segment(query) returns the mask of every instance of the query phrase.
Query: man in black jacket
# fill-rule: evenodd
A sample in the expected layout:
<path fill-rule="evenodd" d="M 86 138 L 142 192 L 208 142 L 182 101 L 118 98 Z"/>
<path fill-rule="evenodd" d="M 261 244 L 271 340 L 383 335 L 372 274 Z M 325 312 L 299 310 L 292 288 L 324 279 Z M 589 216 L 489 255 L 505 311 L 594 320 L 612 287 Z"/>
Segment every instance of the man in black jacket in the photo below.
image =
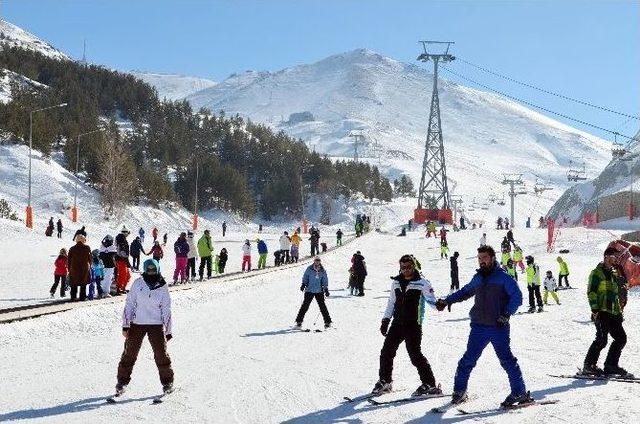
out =
<path fill-rule="evenodd" d="M 430 364 L 421 352 L 422 324 L 425 303 L 435 304 L 436 299 L 430 282 L 422 278 L 416 269 L 411 255 L 403 255 L 400 259 L 400 274 L 391 279 L 391 286 L 390 295 L 380 328 L 382 335 L 386 337 L 380 354 L 379 380 L 375 385 L 371 393 L 378 395 L 392 391 L 392 379 L 393 361 L 400 344 L 404 341 L 412 364 L 417 368 L 422 383 L 412 395 L 417 396 L 439 394 L 443 393 L 436 383 Z M 393 321 L 389 327 L 392 317 Z"/>
<path fill-rule="evenodd" d="M 359 250 L 352 256 L 352 270 L 355 282 L 355 287 L 358 292 L 357 296 L 364 296 L 364 282 L 367 275 L 366 265 L 364 261 L 364 257 Z"/>

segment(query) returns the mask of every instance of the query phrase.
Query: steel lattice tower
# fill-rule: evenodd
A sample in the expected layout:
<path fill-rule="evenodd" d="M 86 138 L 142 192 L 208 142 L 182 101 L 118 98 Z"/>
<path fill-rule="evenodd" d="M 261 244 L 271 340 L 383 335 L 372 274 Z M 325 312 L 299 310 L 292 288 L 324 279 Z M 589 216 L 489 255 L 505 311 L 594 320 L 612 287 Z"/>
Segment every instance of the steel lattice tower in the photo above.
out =
<path fill-rule="evenodd" d="M 430 108 L 429 121 L 422 172 L 418 196 L 418 209 L 422 209 L 427 202 L 427 197 L 431 197 L 438 206 L 442 201 L 442 209 L 450 209 L 451 201 L 448 187 L 441 120 L 438 91 L 438 62 L 446 63 L 456 58 L 448 53 L 450 45 L 454 42 L 426 41 L 421 41 L 424 51 L 416 60 L 424 62 L 433 61 L 434 66 L 432 98 Z M 433 54 L 428 52 L 427 47 L 431 44 L 445 44 L 446 48 L 444 54 Z"/>

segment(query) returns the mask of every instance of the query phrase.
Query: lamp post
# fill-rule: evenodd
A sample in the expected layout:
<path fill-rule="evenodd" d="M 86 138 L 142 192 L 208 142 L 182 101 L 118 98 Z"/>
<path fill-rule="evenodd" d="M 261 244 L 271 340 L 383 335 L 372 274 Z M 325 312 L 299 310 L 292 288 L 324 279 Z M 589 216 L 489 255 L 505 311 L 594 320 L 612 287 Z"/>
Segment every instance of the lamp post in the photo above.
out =
<path fill-rule="evenodd" d="M 37 112 L 45 111 L 51 109 L 62 107 L 66 107 L 68 103 L 62 103 L 60 104 L 30 111 L 29 138 L 29 145 L 28 178 L 28 204 L 26 210 L 26 228 L 33 228 L 33 224 L 32 220 L 33 218 L 31 202 L 31 197 L 32 189 L 31 191 L 32 177 L 32 128 L 33 114 Z"/>
<path fill-rule="evenodd" d="M 196 176 L 195 183 L 194 204 L 193 226 L 193 231 L 197 230 L 198 226 L 198 185 L 199 169 L 199 165 L 197 159 L 196 161 Z"/>
<path fill-rule="evenodd" d="M 72 208 L 71 213 L 72 222 L 77 222 L 78 215 L 77 202 L 78 186 L 79 160 L 79 154 L 80 138 L 84 136 L 98 132 L 106 131 L 104 128 L 98 128 L 98 129 L 80 134 L 77 136 L 76 157 L 75 178 L 76 176 L 74 195 L 74 203 Z"/>

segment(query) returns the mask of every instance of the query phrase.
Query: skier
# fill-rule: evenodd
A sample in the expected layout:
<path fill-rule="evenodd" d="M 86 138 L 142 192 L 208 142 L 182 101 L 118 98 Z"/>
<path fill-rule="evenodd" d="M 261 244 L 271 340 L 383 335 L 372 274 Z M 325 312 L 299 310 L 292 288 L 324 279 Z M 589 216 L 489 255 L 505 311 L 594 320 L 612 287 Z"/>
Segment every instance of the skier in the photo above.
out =
<path fill-rule="evenodd" d="M 428 221 L 426 226 L 427 228 L 427 238 L 429 238 L 432 234 L 435 239 L 436 235 L 436 223 L 433 221 Z"/>
<path fill-rule="evenodd" d="M 436 382 L 430 364 L 421 352 L 422 326 L 424 310 L 423 306 L 425 302 L 435 304 L 434 292 L 430 282 L 422 277 L 415 268 L 414 260 L 411 255 L 403 255 L 399 261 L 400 269 L 399 274 L 391 279 L 390 293 L 386 309 L 381 323 L 380 332 L 385 338 L 380 355 L 379 379 L 371 392 L 376 395 L 392 391 L 392 381 L 393 361 L 400 344 L 404 341 L 412 364 L 417 368 L 422 383 L 411 396 L 418 396 L 442 394 L 440 387 Z"/>
<path fill-rule="evenodd" d="M 268 249 L 266 244 L 264 240 L 258 239 L 256 240 L 257 244 L 257 251 L 258 249 L 259 258 L 257 268 L 260 269 L 265 269 L 266 267 L 266 262 L 268 253 Z"/>
<path fill-rule="evenodd" d="M 458 263 L 457 261 L 460 253 L 456 251 L 450 258 L 450 269 L 451 285 L 450 289 L 452 293 L 455 290 L 459 290 L 459 286 Z"/>
<path fill-rule="evenodd" d="M 501 244 L 501 251 L 504 252 L 511 252 L 511 242 L 509 241 L 507 236 L 505 236 L 502 241 Z"/>
<path fill-rule="evenodd" d="M 535 262 L 533 256 L 530 255 L 525 257 L 527 265 L 526 271 L 527 277 L 527 284 L 529 296 L 529 308 L 528 312 L 532 313 L 536 311 L 534 300 L 534 295 L 538 306 L 537 312 L 543 312 L 543 304 L 540 291 L 540 282 L 539 267 Z"/>
<path fill-rule="evenodd" d="M 338 246 L 342 246 L 342 242 L 343 232 L 340 230 L 342 229 L 338 229 L 336 233 L 336 245 Z"/>
<path fill-rule="evenodd" d="M 357 292 L 357 296 L 365 296 L 364 288 L 364 284 L 367 274 L 365 259 L 362 255 L 360 251 L 357 251 L 352 257 L 351 261 L 352 265 L 352 271 L 354 282 L 354 287 Z"/>
<path fill-rule="evenodd" d="M 313 299 L 317 302 L 324 321 L 325 328 L 330 328 L 332 321 L 325 303 L 325 296 L 329 296 L 328 283 L 328 276 L 323 266 L 319 257 L 315 257 L 312 265 L 307 268 L 303 275 L 300 290 L 304 292 L 304 298 L 295 320 L 295 328 L 301 328 L 306 313 Z"/>
<path fill-rule="evenodd" d="M 291 241 L 286 230 L 280 237 L 279 240 L 280 245 L 280 249 L 283 255 L 284 255 L 284 260 L 283 258 L 284 263 L 289 263 L 290 261 L 290 255 Z"/>
<path fill-rule="evenodd" d="M 505 217 L 504 222 L 505 229 L 509 230 L 510 228 L 510 222 L 508 217 Z"/>
<path fill-rule="evenodd" d="M 191 231 L 187 231 L 187 241 L 189 248 L 187 259 L 186 276 L 188 280 L 194 282 L 196 277 L 196 263 L 198 256 L 198 250 L 196 244 L 194 240 L 194 233 Z"/>
<path fill-rule="evenodd" d="M 60 298 L 65 297 L 67 272 L 67 264 L 68 260 L 67 256 L 67 252 L 65 248 L 60 248 L 59 254 L 54 263 L 55 267 L 54 274 L 54 282 L 50 290 L 50 295 L 52 299 L 55 295 L 58 284 L 60 284 Z"/>
<path fill-rule="evenodd" d="M 73 302 L 78 298 L 78 288 L 79 290 L 79 300 L 82 301 L 86 300 L 86 293 L 87 285 L 90 280 L 90 270 L 92 261 L 91 250 L 89 246 L 85 244 L 86 238 L 83 234 L 78 234 L 75 238 L 76 244 L 69 249 L 68 256 L 68 270 L 69 282 L 71 290 L 70 295 Z"/>
<path fill-rule="evenodd" d="M 558 281 L 558 285 L 561 289 L 563 287 L 562 283 L 564 279 L 566 286 L 566 288 L 571 288 L 571 287 L 568 281 L 569 271 L 567 263 L 565 262 L 561 256 L 557 256 L 557 261 L 559 265 Z"/>
<path fill-rule="evenodd" d="M 226 221 L 223 221 L 222 226 L 222 234 L 224 238 L 226 235 L 227 226 Z"/>
<path fill-rule="evenodd" d="M 63 226 L 61 219 L 59 218 L 56 224 L 57 234 L 57 238 L 61 239 L 62 238 Z"/>
<path fill-rule="evenodd" d="M 619 360 L 622 351 L 627 341 L 626 333 L 622 325 L 623 321 L 623 311 L 625 303 L 621 297 L 624 292 L 624 279 L 620 285 L 623 278 L 616 266 L 617 262 L 616 252 L 614 248 L 608 247 L 604 252 L 604 258 L 590 274 L 588 281 L 588 298 L 591 310 L 591 318 L 596 328 L 596 337 L 589 349 L 585 358 L 582 374 L 600 376 L 604 374 L 613 376 L 632 377 L 627 371 L 619 366 Z M 606 347 L 609 333 L 613 339 L 604 363 L 604 370 L 599 368 L 597 364 L 601 351 Z"/>
<path fill-rule="evenodd" d="M 546 273 L 546 277 L 543 282 L 544 288 L 544 292 L 543 301 L 544 305 L 548 305 L 547 299 L 549 294 L 551 294 L 552 298 L 556 301 L 557 305 L 561 305 L 556 291 L 557 291 L 557 286 L 555 278 L 553 278 L 552 271 L 548 270 Z"/>
<path fill-rule="evenodd" d="M 129 262 L 130 247 L 126 238 L 129 234 L 129 230 L 123 225 L 120 234 L 116 235 L 115 243 L 117 252 L 115 257 L 116 271 L 116 294 L 121 294 L 127 292 L 125 291 L 130 278 L 130 274 L 129 270 L 131 266 Z"/>
<path fill-rule="evenodd" d="M 178 283 L 178 275 L 180 278 L 180 283 L 183 284 L 188 281 L 188 277 L 186 271 L 188 260 L 189 247 L 189 243 L 187 242 L 186 233 L 182 232 L 178 238 L 174 243 L 175 261 L 175 268 L 173 276 L 173 283 L 174 285 Z"/>
<path fill-rule="evenodd" d="M 259 224 L 258 232 L 261 233 L 262 233 L 263 229 L 263 225 L 261 224 Z"/>
<path fill-rule="evenodd" d="M 224 273 L 225 268 L 227 260 L 228 260 L 228 254 L 226 248 L 222 248 L 219 255 L 218 270 L 219 273 Z"/>
<path fill-rule="evenodd" d="M 509 251 L 503 249 L 502 252 L 501 259 L 501 263 L 500 263 L 502 267 L 506 267 L 507 263 L 512 259 L 510 254 Z"/>
<path fill-rule="evenodd" d="M 460 224 L 459 226 L 461 230 L 466 230 L 465 220 L 464 217 L 461 216 L 460 219 Z"/>
<path fill-rule="evenodd" d="M 485 234 L 484 232 L 479 241 L 479 246 L 481 247 L 487 245 L 486 238 L 487 240 L 486 232 Z"/>
<path fill-rule="evenodd" d="M 498 217 L 497 221 L 497 225 L 496 229 L 503 229 L 503 221 L 502 217 Z"/>
<path fill-rule="evenodd" d="M 291 262 L 293 262 L 297 263 L 299 259 L 299 249 L 300 243 L 302 239 L 299 234 L 300 233 L 297 229 L 291 237 L 291 247 L 290 251 L 291 257 Z"/>
<path fill-rule="evenodd" d="M 526 228 L 531 228 L 531 217 L 529 217 L 531 216 L 527 217 L 526 224 Z"/>
<path fill-rule="evenodd" d="M 112 235 L 106 235 L 102 241 L 99 250 L 99 257 L 103 264 L 104 268 L 104 276 L 101 283 L 103 292 L 102 297 L 110 297 L 111 286 L 114 281 L 115 262 L 115 258 L 117 251 Z"/>
<path fill-rule="evenodd" d="M 251 271 L 251 248 L 250 241 L 246 238 L 245 242 L 242 247 L 243 256 L 242 259 L 242 272 L 244 272 L 246 267 L 247 272 Z"/>
<path fill-rule="evenodd" d="M 72 241 L 74 241 L 75 243 L 77 235 L 83 235 L 85 238 L 86 241 L 87 234 L 85 228 L 85 226 L 83 226 L 75 232 Z"/>
<path fill-rule="evenodd" d="M 505 273 L 498 265 L 493 248 L 489 246 L 480 246 L 478 250 L 479 269 L 470 282 L 454 293 L 436 303 L 437 310 L 442 311 L 446 306 L 475 296 L 474 305 L 470 311 L 471 327 L 466 351 L 458 364 L 454 379 L 453 404 L 460 404 L 468 399 L 467 392 L 468 381 L 471 373 L 487 344 L 492 344 L 502 367 L 508 374 L 511 391 L 501 406 L 507 407 L 522 403 L 529 403 L 533 401 L 526 389 L 522 374 L 516 358 L 511 351 L 509 317 L 514 314 L 522 303 L 522 294 L 516 282 Z"/>
<path fill-rule="evenodd" d="M 317 228 L 312 227 L 310 236 L 309 241 L 310 239 L 311 251 L 311 256 L 316 256 L 319 252 L 319 241 L 320 235 L 319 230 L 315 229 Z"/>
<path fill-rule="evenodd" d="M 199 257 L 200 255 L 199 276 L 199 280 L 202 281 L 203 280 L 205 264 L 207 271 L 207 279 L 211 279 L 212 257 L 213 248 L 212 241 L 210 235 L 210 231 L 207 229 L 205 229 L 203 236 L 199 239 L 197 244 L 198 252 Z"/>
<path fill-rule="evenodd" d="M 517 272 L 516 271 L 514 261 L 510 258 L 507 262 L 506 266 L 503 266 L 504 269 L 506 273 L 510 276 L 517 282 L 518 280 Z"/>
<path fill-rule="evenodd" d="M 47 237 L 51 237 L 53 233 L 54 227 L 53 217 L 50 217 L 47 228 L 45 232 L 45 234 Z"/>
<path fill-rule="evenodd" d="M 166 232 L 163 236 L 163 246 L 167 246 L 166 245 L 168 241 L 168 235 Z"/>
<path fill-rule="evenodd" d="M 88 297 L 89 300 L 93 300 L 95 296 L 95 298 L 101 298 L 103 293 L 101 284 L 104 277 L 104 266 L 99 258 L 99 252 L 97 249 L 92 251 L 92 263 L 90 271 L 91 272 L 91 276 L 89 284 Z M 96 294 L 96 287 L 97 289 L 97 297 Z"/>
<path fill-rule="evenodd" d="M 159 264 L 161 259 L 163 258 L 163 250 L 158 240 L 156 240 L 153 245 L 149 252 L 150 256 L 151 254 L 154 261 L 155 260 Z"/>
<path fill-rule="evenodd" d="M 514 238 L 512 229 L 508 229 L 506 237 L 507 239 L 513 245 L 515 249 L 516 245 Z"/>
<path fill-rule="evenodd" d="M 140 236 L 137 236 L 130 246 L 130 256 L 133 258 L 131 270 L 139 271 L 140 263 L 140 254 L 143 253 L 145 254 Z"/>
<path fill-rule="evenodd" d="M 444 240 L 442 240 L 440 246 L 440 253 L 441 259 L 448 258 L 449 249 L 447 244 L 446 239 Z"/>
<path fill-rule="evenodd" d="M 513 259 L 514 263 L 514 269 L 516 265 L 520 267 L 521 274 L 525 272 L 525 267 L 523 261 L 523 252 L 520 246 L 515 244 L 514 251 Z"/>
<path fill-rule="evenodd" d="M 152 230 L 152 235 L 154 243 L 158 238 L 158 230 L 155 226 Z"/>
<path fill-rule="evenodd" d="M 445 229 L 444 225 L 440 228 L 439 234 L 441 242 L 447 242 L 447 234 L 448 230 Z"/>
<path fill-rule="evenodd" d="M 159 270 L 158 262 L 148 258 L 143 265 L 143 274 L 135 280 L 127 296 L 123 314 L 122 333 L 125 339 L 124 349 L 118 367 L 117 375 L 116 394 L 119 395 L 123 393 L 130 381 L 132 371 L 145 335 L 147 335 L 154 354 L 154 358 L 159 374 L 164 393 L 167 394 L 173 391 L 174 374 L 171 365 L 171 361 L 167 351 L 167 343 L 172 337 L 171 299 L 167 285 Z"/>

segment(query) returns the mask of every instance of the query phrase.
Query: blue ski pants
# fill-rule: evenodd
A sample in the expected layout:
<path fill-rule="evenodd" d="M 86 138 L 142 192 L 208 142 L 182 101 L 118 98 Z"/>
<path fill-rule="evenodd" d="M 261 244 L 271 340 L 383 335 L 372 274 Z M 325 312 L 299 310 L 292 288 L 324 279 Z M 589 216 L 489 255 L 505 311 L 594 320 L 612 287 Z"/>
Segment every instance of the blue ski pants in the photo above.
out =
<path fill-rule="evenodd" d="M 499 327 L 476 325 L 471 325 L 471 330 L 468 340 L 467 349 L 463 356 L 459 361 L 454 380 L 454 391 L 461 392 L 467 390 L 468 382 L 471 373 L 486 346 L 491 342 L 501 365 L 507 373 L 511 389 L 511 393 L 517 395 L 525 393 L 526 389 L 521 370 L 517 362 L 517 358 L 512 353 L 510 347 L 510 330 L 508 325 L 504 327 Z"/>

